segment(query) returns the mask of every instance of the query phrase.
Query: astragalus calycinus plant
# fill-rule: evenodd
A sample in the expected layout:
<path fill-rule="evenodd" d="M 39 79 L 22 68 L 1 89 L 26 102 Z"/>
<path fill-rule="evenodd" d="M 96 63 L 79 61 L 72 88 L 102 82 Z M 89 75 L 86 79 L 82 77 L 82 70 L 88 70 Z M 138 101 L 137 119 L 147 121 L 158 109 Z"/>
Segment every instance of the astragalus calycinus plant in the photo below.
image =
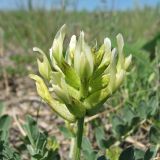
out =
<path fill-rule="evenodd" d="M 99 49 L 92 49 L 85 41 L 84 31 L 80 31 L 80 35 L 77 39 L 74 34 L 71 38 L 67 51 L 65 52 L 63 48 L 63 43 L 65 36 L 66 29 L 66 25 L 63 25 L 60 29 L 56 35 L 52 46 L 50 50 L 50 61 L 47 57 L 43 51 L 38 48 L 33 48 L 34 51 L 38 51 L 40 53 L 40 57 L 37 59 L 39 72 L 41 76 L 30 74 L 30 77 L 36 81 L 37 91 L 42 100 L 50 106 L 57 114 L 70 123 L 77 123 L 77 135 L 75 143 L 74 151 L 73 160 L 79 160 L 80 156 L 81 144 L 83 132 L 83 125 L 85 116 L 93 115 L 97 113 L 101 107 L 112 94 L 119 88 L 123 81 L 125 76 L 126 71 L 130 65 L 132 56 L 125 57 L 123 51 L 124 43 L 122 35 L 120 34 L 117 35 L 117 48 L 112 49 L 111 42 L 109 38 L 105 38 L 103 43 Z"/>

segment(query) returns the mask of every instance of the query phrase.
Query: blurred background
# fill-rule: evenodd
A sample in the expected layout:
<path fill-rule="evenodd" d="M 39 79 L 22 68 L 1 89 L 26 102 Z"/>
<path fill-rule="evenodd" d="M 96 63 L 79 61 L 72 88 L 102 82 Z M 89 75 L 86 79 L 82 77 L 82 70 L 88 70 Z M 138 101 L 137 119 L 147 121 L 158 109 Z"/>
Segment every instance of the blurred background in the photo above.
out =
<path fill-rule="evenodd" d="M 86 32 L 86 38 L 92 46 L 97 41 L 100 45 L 103 41 L 104 37 L 108 36 L 114 41 L 116 35 L 120 32 L 123 34 L 125 39 L 128 43 L 128 45 L 134 45 L 134 50 L 143 47 L 147 50 L 149 49 L 153 52 L 149 53 L 152 58 L 156 42 L 159 38 L 160 26 L 160 0 L 127 0 L 129 1 L 121 0 L 65 0 L 0 0 L 0 18 L 1 38 L 1 49 L 2 47 L 6 56 L 9 54 L 10 60 L 20 65 L 19 61 L 21 59 L 28 64 L 33 64 L 33 52 L 30 56 L 33 46 L 37 46 L 41 48 L 47 53 L 49 47 L 50 49 L 56 31 L 65 23 L 68 27 L 68 32 L 66 44 L 67 44 L 71 35 L 74 34 L 78 35 L 81 29 Z M 15 73 L 13 68 L 9 66 L 7 68 L 11 74 L 24 74 L 26 69 L 25 65 L 21 65 L 23 66 L 17 67 Z M 155 41 L 151 48 L 144 45 L 154 39 Z"/>
<path fill-rule="evenodd" d="M 157 37 L 156 41 L 159 37 L 160 23 L 160 0 L 127 0 L 129 1 L 121 0 L 51 0 L 0 0 L 0 26 L 2 31 L 1 38 L 3 41 L 2 47 L 5 52 L 11 52 L 14 56 L 10 59 L 16 59 L 15 54 L 22 53 L 24 56 L 29 54 L 33 46 L 37 46 L 42 48 L 47 52 L 52 43 L 52 41 L 57 30 L 65 23 L 68 25 L 68 37 L 73 34 L 79 35 L 80 30 L 84 30 L 86 33 L 86 38 L 92 45 L 97 41 L 99 45 L 103 41 L 104 37 L 109 36 L 112 40 L 120 31 L 124 36 L 125 40 L 131 44 L 135 43 L 134 44 L 138 47 L 143 46 L 147 42 Z M 155 48 L 155 44 L 151 47 Z"/>
<path fill-rule="evenodd" d="M 139 108 L 143 109 L 144 112 L 152 112 L 157 119 L 159 104 L 159 89 L 160 47 L 159 43 L 160 39 L 160 0 L 76 0 L 0 0 L 0 105 L 2 109 L 5 105 L 6 112 L 12 115 L 18 115 L 22 122 L 24 115 L 28 113 L 43 120 L 40 125 L 48 131 L 54 130 L 55 134 L 59 135 L 56 127 L 52 125 L 47 125 L 54 122 L 60 124 L 62 120 L 56 119 L 47 107 L 45 108 L 36 94 L 35 86 L 28 76 L 29 72 L 37 72 L 36 56 L 31 49 L 35 46 L 41 48 L 48 55 L 55 35 L 57 31 L 63 24 L 67 24 L 67 34 L 65 42 L 65 49 L 69 42 L 70 36 L 74 34 L 78 36 L 80 31 L 84 30 L 87 42 L 92 46 L 102 44 L 105 37 L 110 37 L 114 46 L 116 46 L 116 40 L 115 36 L 119 33 L 123 34 L 125 42 L 125 55 L 133 54 L 133 62 L 127 79 L 122 87 L 108 103 L 113 107 L 121 106 L 124 107 L 128 106 L 135 111 Z M 15 128 L 12 131 L 14 136 L 19 133 Z M 115 114 L 121 113 L 121 109 L 116 109 Z M 145 139 L 147 135 L 145 133 L 142 139 Z M 11 138 L 15 142 L 16 138 Z M 143 141 L 145 145 L 148 141 Z M 12 143 L 16 145 L 18 143 Z"/>

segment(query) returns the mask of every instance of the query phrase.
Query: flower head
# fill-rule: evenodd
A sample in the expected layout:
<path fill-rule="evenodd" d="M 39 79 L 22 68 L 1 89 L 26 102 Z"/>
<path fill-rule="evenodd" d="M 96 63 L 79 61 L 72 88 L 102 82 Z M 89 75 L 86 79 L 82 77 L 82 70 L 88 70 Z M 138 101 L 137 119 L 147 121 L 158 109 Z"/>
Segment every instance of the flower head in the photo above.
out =
<path fill-rule="evenodd" d="M 38 64 L 39 71 L 44 80 L 38 76 L 34 75 L 29 76 L 36 81 L 37 91 L 39 95 L 46 103 L 52 107 L 54 111 L 62 117 L 70 122 L 76 121 L 76 119 L 83 117 L 90 114 L 95 114 L 106 100 L 117 90 L 122 83 L 126 72 L 131 62 L 132 56 L 125 57 L 123 51 L 124 43 L 122 35 L 120 34 L 117 35 L 117 49 L 115 48 L 112 49 L 111 42 L 109 38 L 105 38 L 103 43 L 99 49 L 94 50 L 86 43 L 85 39 L 85 35 L 83 31 L 81 31 L 78 40 L 75 35 L 72 36 L 67 50 L 64 56 L 63 43 L 65 36 L 66 27 L 67 26 L 63 25 L 56 35 L 52 46 L 50 50 L 50 62 L 46 55 L 40 49 L 34 48 L 34 51 L 38 51 L 42 56 L 42 61 L 39 59 L 37 60 Z"/>

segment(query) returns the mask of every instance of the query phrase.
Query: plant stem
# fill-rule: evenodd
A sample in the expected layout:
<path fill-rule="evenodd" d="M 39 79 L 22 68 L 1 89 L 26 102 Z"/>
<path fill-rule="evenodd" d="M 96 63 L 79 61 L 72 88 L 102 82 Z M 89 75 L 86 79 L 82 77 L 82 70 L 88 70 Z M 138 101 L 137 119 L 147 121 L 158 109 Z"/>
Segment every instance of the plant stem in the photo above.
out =
<path fill-rule="evenodd" d="M 70 149 L 69 154 L 69 158 L 70 160 L 73 159 L 74 154 L 75 142 L 76 142 L 75 139 L 77 138 L 73 137 L 71 139 Z"/>
<path fill-rule="evenodd" d="M 81 148 L 83 133 L 84 119 L 84 117 L 79 119 L 78 118 L 77 127 L 77 133 L 75 141 L 75 145 L 73 157 L 73 160 L 80 160 L 81 152 Z"/>

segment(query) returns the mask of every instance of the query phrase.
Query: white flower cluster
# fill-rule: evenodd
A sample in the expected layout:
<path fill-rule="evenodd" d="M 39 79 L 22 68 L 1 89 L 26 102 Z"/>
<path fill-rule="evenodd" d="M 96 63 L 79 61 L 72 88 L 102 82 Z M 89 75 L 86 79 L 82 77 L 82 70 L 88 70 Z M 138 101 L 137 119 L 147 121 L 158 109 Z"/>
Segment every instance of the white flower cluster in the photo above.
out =
<path fill-rule="evenodd" d="M 124 43 L 122 35 L 120 34 L 117 35 L 117 49 L 115 48 L 112 49 L 111 42 L 109 38 L 105 38 L 103 43 L 99 49 L 93 51 L 93 49 L 85 42 L 84 31 L 81 32 L 78 41 L 75 35 L 72 36 L 67 50 L 65 54 L 63 48 L 63 42 L 65 37 L 66 25 L 63 25 L 56 35 L 52 46 L 50 50 L 50 62 L 44 52 L 38 48 L 34 48 L 34 51 L 38 51 L 42 57 L 37 60 L 38 64 L 39 72 L 43 79 L 39 76 L 31 74 L 30 77 L 36 81 L 37 91 L 38 93 L 45 102 L 52 107 L 54 111 L 62 117 L 70 122 L 74 122 L 79 118 L 83 117 L 87 115 L 96 113 L 102 105 L 119 87 L 123 81 L 126 72 L 131 62 L 132 56 L 125 57 L 123 51 Z M 48 88 L 47 85 L 45 83 L 48 83 Z"/>

